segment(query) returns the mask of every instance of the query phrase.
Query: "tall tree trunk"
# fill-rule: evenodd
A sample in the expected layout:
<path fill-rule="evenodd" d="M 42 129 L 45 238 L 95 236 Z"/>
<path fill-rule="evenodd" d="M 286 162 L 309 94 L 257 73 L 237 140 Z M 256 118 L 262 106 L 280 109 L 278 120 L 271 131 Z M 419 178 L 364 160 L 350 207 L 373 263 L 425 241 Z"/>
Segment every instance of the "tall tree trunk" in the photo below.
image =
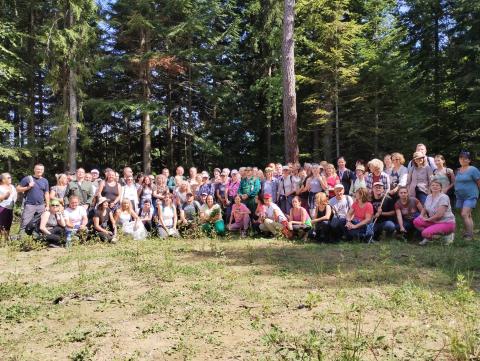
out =
<path fill-rule="evenodd" d="M 66 65 L 67 81 L 66 79 L 67 86 L 68 102 L 67 113 L 68 111 L 69 129 L 68 161 L 68 169 L 72 172 L 76 170 L 77 143 L 78 121 L 78 113 L 76 77 L 74 69 L 72 69 L 72 65 Z M 67 18 L 67 28 L 72 28 L 74 25 L 74 20 L 73 11 L 70 6 L 66 14 Z"/>
<path fill-rule="evenodd" d="M 299 158 L 299 151 L 297 139 L 297 119 L 296 100 L 295 79 L 294 56 L 294 10 L 295 0 L 284 0 L 284 7 L 283 31 L 282 52 L 283 86 L 283 108 L 284 126 L 285 160 L 288 162 L 298 162 Z"/>
<path fill-rule="evenodd" d="M 30 168 L 33 167 L 36 158 L 35 141 L 35 67 L 36 69 L 35 62 L 35 18 L 34 5 L 31 3 L 29 11 L 29 20 L 28 31 L 29 35 L 27 39 L 27 49 L 29 69 L 27 79 L 27 100 L 29 111 L 27 117 L 27 143 L 32 152 L 32 157 L 29 158 Z"/>
<path fill-rule="evenodd" d="M 168 87 L 168 115 L 167 124 L 168 146 L 168 160 L 167 164 L 169 169 L 173 169 L 174 165 L 174 155 L 173 132 L 173 111 L 174 113 L 172 102 L 172 84 L 169 80 Z"/>
<path fill-rule="evenodd" d="M 376 87 L 374 101 L 374 137 L 373 141 L 374 145 L 374 149 L 373 154 L 377 155 L 379 151 L 379 136 L 380 132 L 379 121 L 379 101 L 378 88 L 378 84 L 376 81 Z"/>
<path fill-rule="evenodd" d="M 335 67 L 335 87 L 334 91 L 335 93 L 334 97 L 335 111 L 335 129 L 336 151 L 336 158 L 338 159 L 340 156 L 340 143 L 339 112 L 339 103 L 338 105 L 339 99 L 338 78 L 338 74 L 337 67 Z"/>
<path fill-rule="evenodd" d="M 272 130 L 271 132 L 272 127 L 273 111 L 271 110 L 271 106 L 267 107 L 269 108 L 267 116 L 266 131 L 266 147 L 267 161 L 271 161 L 271 154 L 272 134 Z M 270 65 L 268 69 L 269 84 L 269 88 L 271 86 L 272 66 Z"/>
<path fill-rule="evenodd" d="M 144 109 L 142 112 L 142 124 L 143 146 L 143 172 L 146 174 L 151 174 L 151 122 L 149 110 Z M 148 104 L 150 96 L 149 71 L 149 62 L 144 60 L 140 68 L 140 80 L 142 84 L 142 92 L 141 96 L 144 107 Z M 140 50 L 141 54 L 147 54 L 150 50 L 150 38 L 148 30 L 142 30 L 140 37 Z"/>
<path fill-rule="evenodd" d="M 312 153 L 314 160 L 316 160 L 320 158 L 320 131 L 318 127 L 319 126 L 315 124 L 312 134 L 313 134 L 312 145 Z"/>
<path fill-rule="evenodd" d="M 328 114 L 328 119 L 324 126 L 323 133 L 322 141 L 323 145 L 323 156 L 326 161 L 331 162 L 333 153 L 332 150 L 333 122 L 334 111 L 333 98 L 329 101 L 328 101 L 325 108 Z"/>

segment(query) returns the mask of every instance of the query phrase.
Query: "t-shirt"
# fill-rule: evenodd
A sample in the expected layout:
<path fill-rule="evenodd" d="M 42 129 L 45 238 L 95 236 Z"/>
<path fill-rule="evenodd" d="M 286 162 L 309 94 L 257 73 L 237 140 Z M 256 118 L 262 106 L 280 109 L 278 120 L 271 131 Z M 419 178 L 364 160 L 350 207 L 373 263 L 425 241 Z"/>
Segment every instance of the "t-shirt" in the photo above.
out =
<path fill-rule="evenodd" d="M 241 203 L 239 204 L 241 205 L 233 204 L 232 208 L 232 212 L 235 222 L 241 222 L 244 218 L 246 214 L 246 213 L 250 213 L 248 208 L 245 204 Z M 238 212 L 242 212 L 243 213 L 238 213 Z"/>
<path fill-rule="evenodd" d="M 478 186 L 476 182 L 480 179 L 480 172 L 477 168 L 473 166 L 469 166 L 467 170 L 463 172 L 459 171 L 457 172 L 455 180 L 455 191 L 456 197 L 463 200 L 471 198 L 479 198 L 479 191 Z"/>
<path fill-rule="evenodd" d="M 428 216 L 431 217 L 435 215 L 439 207 L 443 206 L 447 206 L 447 209 L 444 214 L 442 218 L 436 221 L 436 223 L 447 222 L 455 222 L 455 217 L 452 212 L 449 198 L 445 193 L 441 193 L 433 198 L 432 194 L 428 195 L 425 202 L 424 207 L 427 212 Z"/>
<path fill-rule="evenodd" d="M 275 221 L 282 222 L 287 221 L 287 219 L 286 217 L 280 208 L 275 203 L 271 203 L 268 207 L 266 205 L 265 208 L 265 217 L 270 219 L 275 220 L 274 213 L 275 214 L 276 212 L 278 216 L 278 220 Z"/>
<path fill-rule="evenodd" d="M 368 214 L 373 215 L 374 211 L 373 206 L 370 202 L 366 202 L 362 208 L 356 200 L 352 205 L 352 209 L 354 210 L 354 220 L 360 222 L 366 219 L 366 215 Z"/>
<path fill-rule="evenodd" d="M 105 230 L 108 226 L 109 216 L 111 212 L 112 211 L 108 208 L 107 208 L 104 217 L 103 214 L 103 210 L 97 209 L 96 211 L 95 209 L 94 217 L 98 217 L 99 219 L 99 223 L 100 227 L 104 228 Z"/>
<path fill-rule="evenodd" d="M 196 201 L 195 201 L 191 203 L 190 204 L 186 203 L 183 204 L 182 209 L 184 211 L 185 217 L 186 219 L 191 221 L 195 219 L 198 215 L 200 208 L 200 204 Z"/>
<path fill-rule="evenodd" d="M 45 193 L 49 192 L 49 184 L 47 179 L 42 177 L 41 178 L 37 178 L 33 176 L 26 176 L 21 180 L 20 185 L 24 187 L 28 186 L 31 181 L 33 180 L 35 184 L 32 188 L 25 193 L 25 204 L 32 205 L 41 205 L 45 204 Z"/>
<path fill-rule="evenodd" d="M 215 183 L 215 196 L 217 195 L 217 191 L 222 199 L 225 198 L 226 189 L 227 185 L 225 183 L 219 182 L 220 183 Z"/>
<path fill-rule="evenodd" d="M 389 212 L 394 211 L 394 202 L 392 198 L 388 195 L 387 195 L 383 203 L 382 208 L 382 212 Z M 374 214 L 377 212 L 380 205 L 382 201 L 383 196 L 382 195 L 379 199 L 375 199 L 373 196 L 371 202 L 374 210 Z M 392 220 L 396 219 L 394 215 L 390 216 L 386 216 L 382 215 L 378 218 L 378 222 L 383 222 L 388 220 Z"/>
<path fill-rule="evenodd" d="M 66 208 L 64 212 L 65 214 L 65 218 L 70 221 L 73 225 L 74 227 L 77 226 L 81 225 L 83 218 L 87 216 L 87 212 L 83 206 L 78 206 L 74 209 L 69 208 Z"/>
<path fill-rule="evenodd" d="M 335 197 L 331 198 L 329 201 L 330 206 L 331 206 L 335 216 L 339 218 L 346 218 L 348 212 L 353 203 L 353 201 L 351 197 L 347 195 L 344 195 L 341 200 L 339 200 Z"/>
<path fill-rule="evenodd" d="M 414 197 L 409 197 L 409 198 L 406 204 L 402 204 L 400 200 L 398 200 L 395 204 L 395 210 L 400 210 L 403 219 L 412 220 L 414 217 L 416 213 L 418 213 L 419 209 L 420 201 Z"/>

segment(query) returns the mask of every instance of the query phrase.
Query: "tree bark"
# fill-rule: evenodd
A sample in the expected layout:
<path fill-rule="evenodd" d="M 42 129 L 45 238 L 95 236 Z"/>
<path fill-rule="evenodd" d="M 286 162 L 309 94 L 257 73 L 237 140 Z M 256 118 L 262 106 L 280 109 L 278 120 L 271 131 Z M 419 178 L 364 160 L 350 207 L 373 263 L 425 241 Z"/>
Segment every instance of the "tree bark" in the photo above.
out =
<path fill-rule="evenodd" d="M 295 0 L 284 0 L 284 11 L 283 30 L 282 53 L 283 85 L 283 106 L 284 128 L 285 154 L 285 158 L 286 162 L 298 162 L 299 156 L 299 151 L 297 139 L 297 117 L 296 102 L 295 79 L 294 56 L 294 10 Z"/>
<path fill-rule="evenodd" d="M 328 101 L 325 107 L 328 113 L 328 119 L 324 126 L 323 133 L 322 141 L 323 145 L 323 156 L 326 161 L 331 162 L 332 158 L 332 147 L 333 125 L 333 115 L 334 111 L 333 100 Z"/>
<path fill-rule="evenodd" d="M 145 109 L 142 112 L 142 117 L 143 151 L 143 172 L 146 174 L 151 174 L 151 121 L 149 111 Z M 140 79 L 142 86 L 142 96 L 143 106 L 147 105 L 150 97 L 149 70 L 149 66 L 148 61 L 143 60 L 140 69 Z M 150 51 L 150 38 L 148 30 L 142 30 L 140 36 L 140 53 L 145 54 Z"/>
<path fill-rule="evenodd" d="M 66 79 L 67 93 L 67 109 L 69 124 L 69 133 L 68 156 L 68 169 L 72 172 L 76 170 L 77 143 L 78 125 L 78 109 L 76 88 L 76 75 L 74 69 L 72 69 L 72 65 L 66 65 L 67 81 Z M 72 9 L 69 6 L 66 16 L 67 29 L 73 27 L 74 23 L 74 18 Z"/>

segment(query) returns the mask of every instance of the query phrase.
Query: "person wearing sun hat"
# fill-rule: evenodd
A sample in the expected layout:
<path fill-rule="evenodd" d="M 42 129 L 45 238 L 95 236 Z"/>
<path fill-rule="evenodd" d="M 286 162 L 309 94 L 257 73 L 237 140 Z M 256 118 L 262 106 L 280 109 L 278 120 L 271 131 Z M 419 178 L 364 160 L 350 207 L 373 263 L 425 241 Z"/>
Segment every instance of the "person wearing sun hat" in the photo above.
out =
<path fill-rule="evenodd" d="M 109 200 L 105 197 L 99 197 L 93 217 L 93 228 L 95 235 L 99 237 L 102 241 L 115 242 L 116 224 L 114 219 L 113 214 L 109 207 Z"/>
<path fill-rule="evenodd" d="M 413 166 L 408 170 L 407 184 L 409 191 L 409 197 L 416 197 L 423 205 L 427 197 L 430 192 L 430 182 L 432 178 L 433 174 L 433 169 L 427 164 L 425 154 L 418 151 L 413 154 Z"/>
<path fill-rule="evenodd" d="M 473 233 L 474 225 L 472 215 L 472 211 L 476 206 L 479 197 L 480 179 L 480 173 L 479 169 L 471 165 L 471 153 L 465 150 L 462 150 L 459 155 L 459 162 L 461 167 L 459 168 L 455 178 L 455 187 L 454 185 L 456 200 L 456 208 L 461 210 L 461 215 L 463 220 L 464 226 L 463 238 L 466 240 L 473 240 Z"/>
<path fill-rule="evenodd" d="M 353 196 L 358 189 L 361 188 L 367 188 L 365 176 L 365 172 L 366 170 L 364 165 L 360 164 L 359 163 L 356 167 L 355 172 L 355 180 L 352 185 L 350 189 L 350 195 Z"/>

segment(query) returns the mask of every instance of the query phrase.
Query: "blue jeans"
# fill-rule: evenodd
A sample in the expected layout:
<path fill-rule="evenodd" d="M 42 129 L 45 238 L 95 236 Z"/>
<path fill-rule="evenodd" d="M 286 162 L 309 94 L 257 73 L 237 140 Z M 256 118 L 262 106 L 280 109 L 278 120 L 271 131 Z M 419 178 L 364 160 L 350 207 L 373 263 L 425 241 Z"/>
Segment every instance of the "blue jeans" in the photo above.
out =
<path fill-rule="evenodd" d="M 425 202 L 428 195 L 425 193 L 417 189 L 416 190 L 416 197 L 420 202 L 423 206 Z"/>
<path fill-rule="evenodd" d="M 75 225 L 73 229 L 66 229 L 66 233 L 65 231 L 66 237 L 66 246 L 69 247 L 71 246 L 73 236 L 75 235 L 80 227 L 80 226 L 77 225 L 76 227 Z"/>
<path fill-rule="evenodd" d="M 394 232 L 396 228 L 396 226 L 394 222 L 390 220 L 385 221 L 381 222 L 376 221 L 374 228 L 374 240 L 378 240 L 380 236 L 382 231 L 386 231 L 385 232 L 387 236 L 391 236 Z"/>
<path fill-rule="evenodd" d="M 354 239 L 365 239 L 366 237 L 366 233 L 367 229 L 366 225 L 365 225 L 355 229 L 346 230 L 346 239 L 350 241 Z"/>

